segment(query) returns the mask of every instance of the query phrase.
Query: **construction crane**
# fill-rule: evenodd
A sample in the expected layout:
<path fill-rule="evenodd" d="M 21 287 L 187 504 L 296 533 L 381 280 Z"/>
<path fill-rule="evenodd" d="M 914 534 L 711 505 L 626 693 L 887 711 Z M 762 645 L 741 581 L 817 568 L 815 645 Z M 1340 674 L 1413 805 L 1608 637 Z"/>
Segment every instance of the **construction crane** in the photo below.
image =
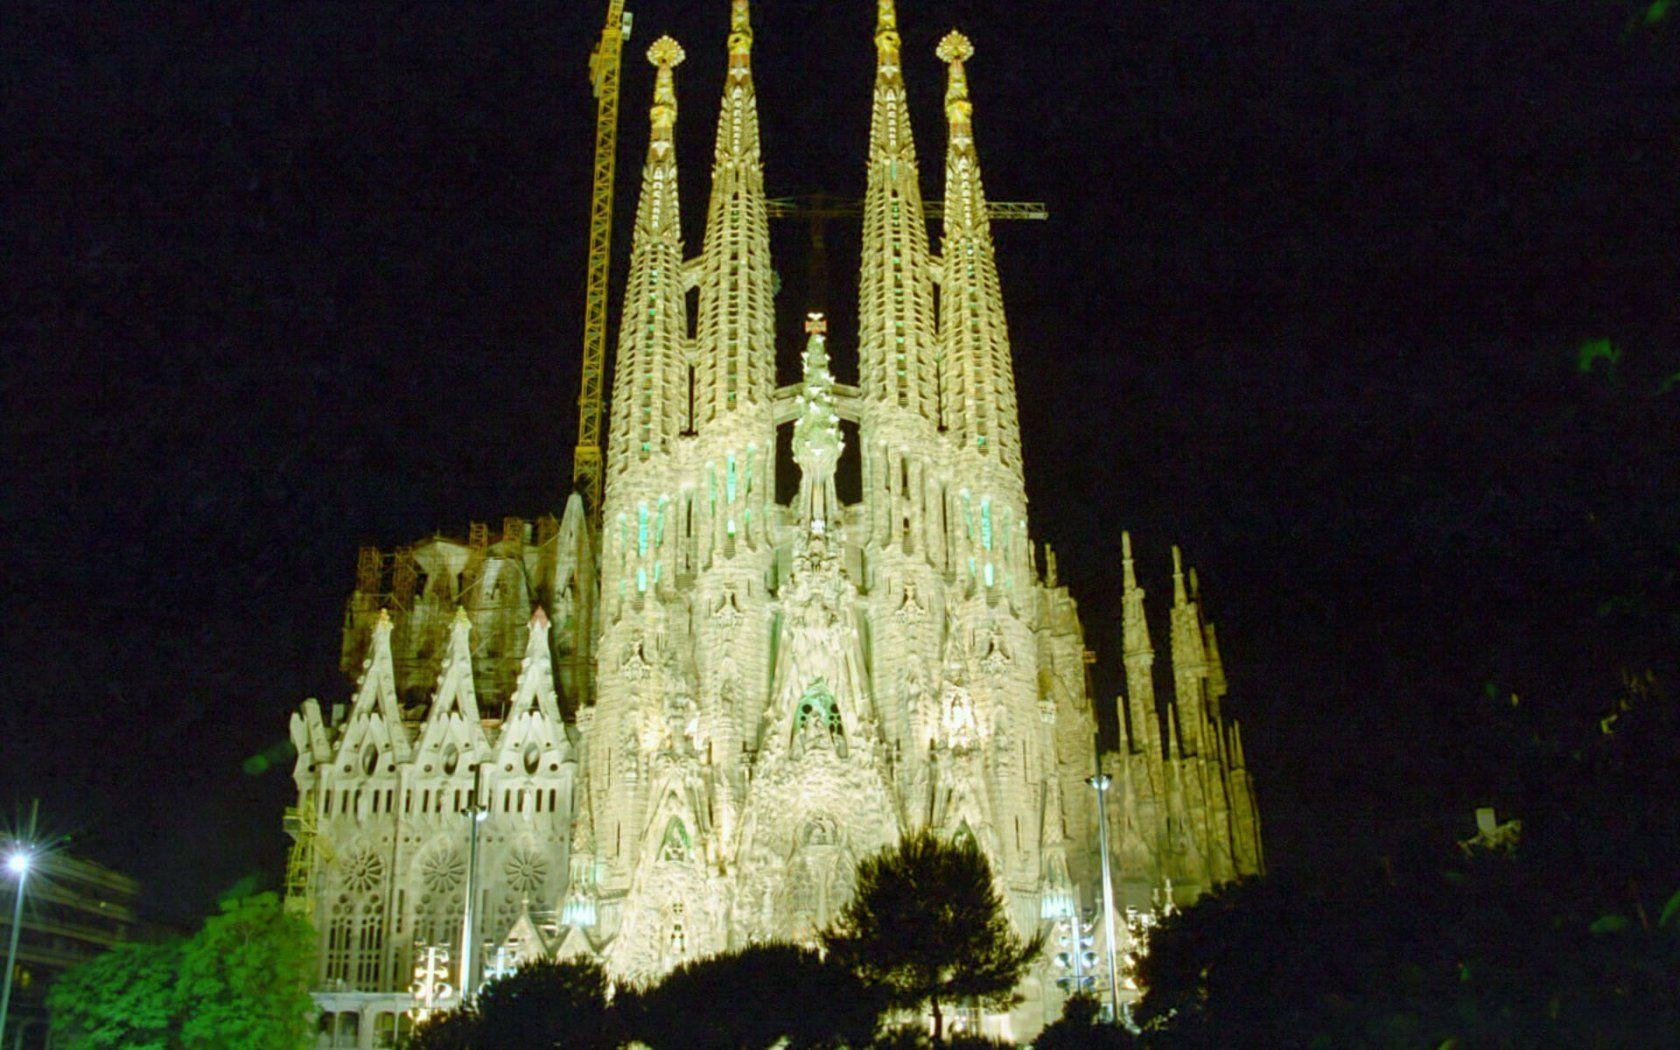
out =
<path fill-rule="evenodd" d="M 840 200 L 821 193 L 806 196 L 775 198 L 766 201 L 767 216 L 772 219 L 795 218 L 813 220 L 848 218 L 862 218 L 864 202 L 857 200 Z M 1009 220 L 1047 220 L 1049 216 L 1046 205 L 1040 202 L 1015 202 L 989 201 L 988 216 L 992 221 Z M 927 200 L 923 202 L 924 217 L 931 221 L 943 218 L 943 200 Z"/>
<path fill-rule="evenodd" d="M 821 192 L 804 196 L 773 198 L 765 201 L 768 218 L 805 220 L 809 225 L 810 247 L 807 296 L 809 309 L 827 311 L 828 268 L 826 225 L 829 220 L 862 219 L 863 201 L 836 198 Z M 1049 216 L 1046 205 L 1039 202 L 988 202 L 989 220 L 1047 220 Z M 933 221 L 942 218 L 944 213 L 943 200 L 928 200 L 923 203 L 924 218 Z"/>
<path fill-rule="evenodd" d="M 573 459 L 573 487 L 583 496 L 592 533 L 598 534 L 602 494 L 603 456 L 601 431 L 611 252 L 611 231 L 615 180 L 622 49 L 631 32 L 632 14 L 623 10 L 623 0 L 610 0 L 600 39 L 590 57 L 589 71 L 597 106 L 592 193 L 589 218 L 589 243 L 578 416 L 578 436 Z"/>

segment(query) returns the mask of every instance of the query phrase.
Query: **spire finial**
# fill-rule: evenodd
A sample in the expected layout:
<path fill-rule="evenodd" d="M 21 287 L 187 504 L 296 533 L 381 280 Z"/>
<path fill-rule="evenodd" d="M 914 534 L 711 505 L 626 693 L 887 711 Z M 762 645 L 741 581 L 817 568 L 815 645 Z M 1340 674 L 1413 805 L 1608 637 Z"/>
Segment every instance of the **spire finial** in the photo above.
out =
<path fill-rule="evenodd" d="M 731 75 L 746 75 L 749 71 L 750 56 L 753 39 L 750 17 L 749 0 L 732 0 L 731 23 L 731 31 L 728 39 L 729 55 L 729 67 Z"/>
<path fill-rule="evenodd" d="M 1187 604 L 1187 597 L 1180 548 L 1176 544 L 1172 548 L 1174 588 L 1174 604 L 1180 606 Z"/>
<path fill-rule="evenodd" d="M 948 88 L 946 98 L 946 112 L 954 144 L 972 142 L 972 104 L 969 98 L 964 64 L 975 52 L 967 36 L 953 29 L 941 40 L 936 49 L 936 56 L 949 66 Z"/>
<path fill-rule="evenodd" d="M 877 28 L 875 38 L 881 66 L 897 67 L 901 41 L 897 29 L 895 0 L 877 0 L 878 6 Z"/>
<path fill-rule="evenodd" d="M 649 47 L 647 54 L 648 61 L 658 68 L 653 102 L 650 115 L 654 141 L 670 141 L 677 115 L 677 103 L 674 88 L 673 69 L 687 57 L 681 46 L 670 35 L 662 35 Z"/>
<path fill-rule="evenodd" d="M 1122 553 L 1123 585 L 1126 590 L 1135 590 L 1137 586 L 1131 541 L 1129 531 L 1122 531 Z"/>

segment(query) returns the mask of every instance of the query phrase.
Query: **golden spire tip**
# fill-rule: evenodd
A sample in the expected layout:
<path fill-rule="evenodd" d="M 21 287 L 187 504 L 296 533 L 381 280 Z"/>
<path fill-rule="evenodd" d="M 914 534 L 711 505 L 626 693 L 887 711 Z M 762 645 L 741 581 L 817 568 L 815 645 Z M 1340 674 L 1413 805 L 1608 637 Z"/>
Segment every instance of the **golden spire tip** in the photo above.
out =
<path fill-rule="evenodd" d="M 686 56 L 684 50 L 677 41 L 668 35 L 662 35 L 650 45 L 647 54 L 648 62 L 662 69 L 671 69 L 682 63 Z"/>
<path fill-rule="evenodd" d="M 943 37 L 936 49 L 936 56 L 947 64 L 959 64 L 973 57 L 974 51 L 971 41 L 959 31 L 952 30 Z"/>

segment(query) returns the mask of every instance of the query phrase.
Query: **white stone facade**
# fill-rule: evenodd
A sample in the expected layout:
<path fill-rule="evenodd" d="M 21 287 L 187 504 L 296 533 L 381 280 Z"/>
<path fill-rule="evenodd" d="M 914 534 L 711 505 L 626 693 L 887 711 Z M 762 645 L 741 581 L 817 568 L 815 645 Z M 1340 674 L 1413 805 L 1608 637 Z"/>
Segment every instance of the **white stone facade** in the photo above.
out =
<path fill-rule="evenodd" d="M 658 73 L 616 363 L 599 540 L 574 496 L 560 522 L 508 520 L 498 541 L 478 526 L 465 544 L 437 538 L 387 555 L 367 550 L 345 628 L 345 664 L 360 676 L 352 702 L 329 719 L 309 700 L 293 720 L 299 794 L 290 894 L 322 930 L 321 1001 L 373 1011 L 411 1008 L 416 953 L 429 943 L 451 952 L 449 984 L 461 983 L 463 930 L 470 929 L 470 984 L 517 956 L 594 954 L 622 979 L 650 980 L 682 961 L 766 939 L 812 940 L 849 897 L 856 861 L 918 827 L 975 839 L 989 858 L 1022 931 L 1101 897 L 1090 775 L 1099 765 L 1082 626 L 1048 549 L 1041 567 L 1029 534 L 1011 352 L 976 152 L 965 67 L 973 48 L 954 33 L 938 49 L 949 69 L 942 253 L 930 249 L 891 0 L 880 0 L 860 294 L 859 386 L 833 383 L 821 318 L 811 319 L 801 383 L 776 390 L 773 290 L 746 0 L 736 0 L 703 249 L 687 258 L 678 223 L 675 72 L 682 50 L 664 37 L 649 51 Z M 1100 760 L 1119 784 L 1108 811 L 1119 905 L 1145 906 L 1169 878 L 1180 901 L 1261 867 L 1257 814 L 1237 732 L 1219 711 L 1226 684 L 1213 635 L 1181 573 L 1172 615 L 1173 699 L 1157 709 L 1142 593 L 1131 579 L 1128 541 L 1122 746 Z M 1028 1035 L 1059 1009 L 1060 994 L 1047 967 L 1028 980 L 1017 1014 L 992 1026 Z M 835 484 L 843 419 L 858 425 L 862 499 L 843 506 Z M 776 501 L 778 471 L 797 471 L 799 492 L 787 506 Z M 792 424 L 793 462 L 777 461 L 777 427 Z M 698 317 L 689 323 L 686 292 L 698 286 Z"/>

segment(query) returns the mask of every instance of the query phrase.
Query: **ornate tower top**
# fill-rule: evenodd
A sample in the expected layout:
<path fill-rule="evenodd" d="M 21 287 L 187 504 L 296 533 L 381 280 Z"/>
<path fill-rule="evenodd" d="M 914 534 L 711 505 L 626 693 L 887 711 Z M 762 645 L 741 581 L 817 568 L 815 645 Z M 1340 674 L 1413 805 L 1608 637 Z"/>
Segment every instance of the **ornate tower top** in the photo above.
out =
<path fill-rule="evenodd" d="M 898 66 L 901 41 L 897 28 L 895 0 L 878 0 L 878 15 L 875 39 L 880 63 L 883 70 L 889 67 L 896 70 Z"/>
<path fill-rule="evenodd" d="M 969 38 L 954 29 L 942 39 L 936 49 L 936 56 L 950 67 L 946 106 L 953 148 L 962 143 L 972 147 L 972 105 L 969 99 L 964 62 L 973 56 L 974 50 Z"/>
<path fill-rule="evenodd" d="M 745 76 L 749 69 L 753 38 L 748 0 L 732 0 L 731 29 L 728 40 L 730 77 Z"/>
<path fill-rule="evenodd" d="M 682 47 L 670 35 L 663 35 L 652 44 L 647 53 L 648 60 L 658 68 L 653 104 L 650 116 L 655 142 L 669 145 L 677 114 L 677 101 L 675 96 L 673 70 L 687 57 Z"/>
<path fill-rule="evenodd" d="M 834 382 L 829 366 L 825 343 L 826 321 L 822 313 L 810 313 L 805 324 L 809 339 L 803 357 L 803 384 L 797 399 L 800 411 L 794 423 L 793 454 L 802 472 L 798 506 L 801 517 L 809 526 L 812 533 L 824 533 L 831 518 L 836 517 L 840 508 L 835 490 L 834 473 L 843 445 L 833 391 Z"/>

